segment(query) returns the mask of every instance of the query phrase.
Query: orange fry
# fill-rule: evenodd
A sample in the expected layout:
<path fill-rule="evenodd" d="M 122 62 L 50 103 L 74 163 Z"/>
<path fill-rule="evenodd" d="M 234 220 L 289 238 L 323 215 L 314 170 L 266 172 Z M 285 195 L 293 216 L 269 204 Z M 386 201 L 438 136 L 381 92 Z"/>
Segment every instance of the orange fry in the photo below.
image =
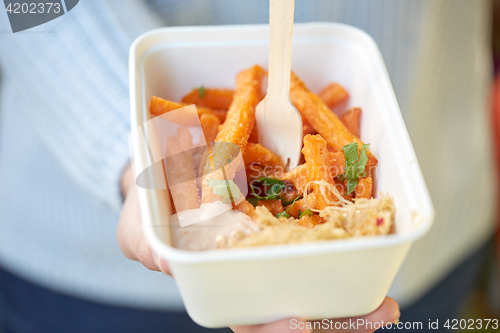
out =
<path fill-rule="evenodd" d="M 267 208 L 273 215 L 275 215 L 279 213 L 284 211 L 284 209 L 282 205 L 281 200 L 260 200 L 257 205 L 258 206 L 263 206 Z"/>
<path fill-rule="evenodd" d="M 213 115 L 208 113 L 200 114 L 200 122 L 204 135 L 205 143 L 209 144 L 214 141 L 218 131 L 218 127 L 220 126 L 220 119 Z M 204 169 L 207 163 L 207 159 L 209 155 L 209 151 L 207 149 L 200 158 L 200 162 L 198 168 L 198 175 L 203 175 Z M 200 140 L 204 140 L 201 137 Z"/>
<path fill-rule="evenodd" d="M 358 137 L 360 136 L 360 125 L 362 110 L 358 107 L 354 107 L 345 112 L 340 118 L 342 122 L 351 133 Z"/>
<path fill-rule="evenodd" d="M 232 102 L 227 113 L 226 118 L 216 138 L 216 142 L 231 142 L 239 145 L 243 151 L 254 126 L 255 120 L 255 108 L 260 98 L 261 90 L 261 85 L 262 79 L 266 73 L 262 67 L 256 65 L 239 73 L 237 77 L 236 88 Z"/>
<path fill-rule="evenodd" d="M 276 175 L 278 179 L 285 181 L 290 181 L 299 191 L 303 192 L 304 189 L 308 182 L 308 177 L 307 179 L 308 171 L 306 165 L 307 164 L 302 164 L 297 167 L 291 171 L 285 173 L 281 175 Z"/>
<path fill-rule="evenodd" d="M 182 98 L 182 102 L 188 104 L 195 104 L 196 106 L 205 107 L 218 110 L 226 110 L 229 108 L 233 98 L 233 90 L 229 89 L 207 88 L 194 88 L 190 93 L 186 95 Z"/>
<path fill-rule="evenodd" d="M 307 135 L 304 139 L 304 146 L 302 150 L 306 161 L 306 165 L 308 173 L 308 181 L 315 181 L 324 180 L 329 183 L 333 184 L 333 178 L 330 173 L 328 169 L 327 159 L 329 155 L 327 147 L 327 143 L 324 138 L 320 135 Z"/>
<path fill-rule="evenodd" d="M 328 156 L 327 142 L 325 140 L 321 135 L 306 135 L 304 138 L 304 146 L 302 150 L 306 161 L 306 165 L 308 173 L 308 181 L 325 181 L 330 184 L 335 184 L 327 162 Z M 318 209 L 322 209 L 329 205 L 328 203 L 335 200 L 329 191 L 325 191 L 325 197 L 318 191 L 318 186 L 313 186 L 312 188 L 315 193 L 311 194 L 311 197 L 316 199 L 316 202 L 311 202 L 311 207 Z"/>
<path fill-rule="evenodd" d="M 243 159 L 245 163 L 247 179 L 250 183 L 251 180 L 259 178 L 263 176 L 271 176 L 278 172 L 282 172 L 284 168 L 281 159 L 276 155 L 258 143 L 253 143 L 249 142 L 243 155 Z"/>
<path fill-rule="evenodd" d="M 320 216 L 316 215 L 305 215 L 296 222 L 296 225 L 300 225 L 307 228 L 312 228 L 319 224 L 324 223 L 324 221 Z"/>
<path fill-rule="evenodd" d="M 371 177 L 365 177 L 367 178 L 363 178 L 359 179 L 355 189 L 356 193 L 356 198 L 364 198 L 368 199 L 372 198 L 372 194 L 373 182 Z"/>
<path fill-rule="evenodd" d="M 320 91 L 318 95 L 329 108 L 332 109 L 343 104 L 348 100 L 349 96 L 348 92 L 340 85 L 336 83 L 331 83 L 325 87 Z"/>
<path fill-rule="evenodd" d="M 360 149 L 363 143 L 358 137 L 351 133 L 335 114 L 328 107 L 318 96 L 311 92 L 299 78 L 292 72 L 291 77 L 291 87 L 290 94 L 292 102 L 301 114 L 302 117 L 308 120 L 311 125 L 328 143 L 335 151 L 341 151 L 344 146 L 353 142 L 358 142 L 358 149 Z M 368 152 L 369 160 L 368 164 L 378 162 L 371 152 Z"/>
<path fill-rule="evenodd" d="M 244 154 L 248 140 L 254 126 L 255 120 L 255 108 L 260 97 L 261 89 L 261 83 L 262 79 L 266 73 L 262 67 L 256 65 L 239 73 L 237 77 L 236 88 L 233 100 L 227 114 L 226 119 L 220 128 L 215 140 L 217 142 L 228 142 L 237 144 Z M 217 171 L 219 165 L 225 165 L 230 157 L 225 150 L 226 145 L 221 145 L 222 150 L 212 152 L 212 162 Z"/>
<path fill-rule="evenodd" d="M 351 201 L 352 201 L 353 197 L 353 194 L 346 194 L 347 190 L 347 188 L 346 181 L 342 182 L 341 182 L 337 179 L 335 179 L 335 187 L 343 196 L 346 200 Z"/>
<path fill-rule="evenodd" d="M 259 143 L 248 143 L 245 151 L 243 157 L 246 166 L 247 165 L 254 163 L 264 166 L 279 167 L 283 167 L 282 161 L 279 157 L 263 146 Z"/>
<path fill-rule="evenodd" d="M 316 134 L 316 132 L 312 126 L 308 124 L 304 124 L 306 125 L 303 125 L 303 136 L 306 136 L 308 134 Z"/>
<path fill-rule="evenodd" d="M 200 115 L 200 121 L 203 132 L 205 137 L 206 143 L 214 142 L 215 139 L 217 134 L 219 125 L 220 125 L 220 121 L 217 117 L 212 114 L 208 113 L 205 113 Z"/>
<path fill-rule="evenodd" d="M 240 148 L 241 152 L 244 154 L 250 134 L 254 126 L 255 120 L 255 108 L 260 98 L 261 92 L 261 83 L 266 71 L 261 67 L 256 65 L 239 73 L 236 82 L 236 88 L 233 99 L 224 122 L 220 127 L 215 142 L 225 142 L 237 144 Z M 216 171 L 209 174 L 204 178 L 203 185 L 203 202 L 212 202 L 218 198 L 211 190 L 206 183 L 208 179 L 224 179 L 221 171 L 223 166 L 227 165 L 228 161 L 235 158 L 231 155 L 235 152 L 230 145 L 216 145 L 212 151 L 210 160 L 208 161 Z M 226 176 L 231 180 L 233 175 L 229 174 Z M 236 168 L 239 167 L 235 160 Z"/>
<path fill-rule="evenodd" d="M 254 143 L 258 143 L 258 130 L 256 122 L 252 130 L 252 131 L 248 140 L 248 142 Z"/>
<path fill-rule="evenodd" d="M 198 194 L 198 190 L 196 182 L 196 173 L 192 156 L 192 138 L 188 128 L 180 126 L 177 130 L 176 136 L 170 137 L 168 139 L 167 152 L 170 157 L 175 154 L 175 158 L 168 159 L 169 163 L 167 167 L 170 179 L 178 180 L 178 184 L 169 186 L 169 187 L 177 212 L 189 209 L 200 208 L 200 200 Z"/>
<path fill-rule="evenodd" d="M 298 219 L 299 215 L 299 211 L 302 212 L 306 211 L 308 208 L 305 203 L 304 200 L 305 199 L 299 199 L 301 200 L 297 200 L 291 207 L 289 206 L 291 205 L 287 206 L 287 210 L 289 208 L 288 214 L 293 217 L 297 219 Z"/>
<path fill-rule="evenodd" d="M 249 216 L 253 219 L 256 217 L 255 212 L 255 207 L 249 202 L 245 199 L 236 205 L 235 208 L 236 209 L 241 212 Z"/>
<path fill-rule="evenodd" d="M 190 105 L 185 103 L 178 103 L 167 100 L 161 98 L 156 96 L 152 96 L 150 103 L 150 112 L 152 116 L 158 116 L 167 112 L 171 111 Z M 226 117 L 226 111 L 222 110 L 213 110 L 208 108 L 202 107 L 196 107 L 199 117 L 203 114 L 208 113 L 213 115 L 217 117 L 222 123 Z"/>
<path fill-rule="evenodd" d="M 327 158 L 327 163 L 329 166 L 332 177 L 336 177 L 339 175 L 343 174 L 345 169 L 345 158 L 344 154 L 341 150 L 340 152 L 329 152 Z"/>

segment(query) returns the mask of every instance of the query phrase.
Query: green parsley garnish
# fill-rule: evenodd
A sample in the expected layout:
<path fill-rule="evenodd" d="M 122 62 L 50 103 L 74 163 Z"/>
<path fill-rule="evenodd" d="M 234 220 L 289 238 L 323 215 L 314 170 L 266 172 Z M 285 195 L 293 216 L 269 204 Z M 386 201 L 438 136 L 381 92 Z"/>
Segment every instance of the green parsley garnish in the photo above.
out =
<path fill-rule="evenodd" d="M 344 154 L 345 158 L 345 170 L 343 175 L 339 176 L 339 180 L 347 180 L 347 195 L 353 192 L 357 184 L 359 177 L 365 176 L 364 171 L 368 160 L 367 153 L 369 149 L 369 144 L 362 145 L 358 161 L 358 145 L 355 141 L 343 147 Z"/>
<path fill-rule="evenodd" d="M 277 218 L 284 217 L 288 219 L 289 217 L 290 219 L 290 215 L 286 212 L 288 211 L 284 211 L 279 213 L 276 215 Z"/>
<path fill-rule="evenodd" d="M 302 195 L 298 195 L 291 203 L 290 207 L 284 211 L 277 214 L 276 217 L 278 218 L 283 216 L 284 217 L 288 218 L 291 216 L 288 213 L 288 211 L 292 208 L 296 201 L 302 197 Z M 300 213 L 300 210 L 299 211 Z"/>
<path fill-rule="evenodd" d="M 289 214 L 287 213 L 296 201 L 302 197 L 302 195 L 298 195 L 296 198 L 291 201 L 287 201 L 280 197 L 285 189 L 285 184 L 282 180 L 266 177 L 262 177 L 250 183 L 250 189 L 253 195 L 254 196 L 247 197 L 247 199 L 253 206 L 257 206 L 259 200 L 281 200 L 283 207 L 290 205 L 292 205 L 285 211 L 277 214 L 277 217 L 283 216 L 289 218 Z M 253 185 L 251 185 L 255 182 L 265 186 L 266 190 L 265 196 L 261 196 L 256 193 Z"/>
<path fill-rule="evenodd" d="M 205 94 L 205 86 L 203 85 L 199 87 L 198 90 L 198 95 L 200 99 L 204 98 Z"/>
<path fill-rule="evenodd" d="M 212 188 L 213 193 L 223 197 L 223 202 L 228 204 L 231 200 L 235 200 L 240 199 L 241 193 L 238 187 L 233 180 L 229 180 L 209 179 L 207 181 L 207 185 Z"/>
<path fill-rule="evenodd" d="M 265 196 L 260 196 L 256 194 L 254 188 L 252 184 L 250 184 L 250 188 L 255 198 L 259 199 L 260 200 L 275 200 L 280 199 L 279 195 L 280 196 L 285 185 L 283 181 L 277 179 L 265 177 L 262 177 L 255 181 L 258 182 L 266 186 L 267 188 L 267 192 Z"/>
<path fill-rule="evenodd" d="M 247 197 L 246 199 L 255 207 L 257 206 L 259 199 L 255 197 Z"/>
<path fill-rule="evenodd" d="M 303 212 L 299 210 L 299 219 L 303 217 L 304 216 L 309 215 L 313 215 L 313 213 L 309 208 L 307 209 Z"/>
<path fill-rule="evenodd" d="M 282 197 L 281 199 L 283 207 L 287 206 L 294 203 L 297 199 L 298 198 L 302 196 L 300 194 L 298 197 L 294 198 L 294 199 L 289 201 L 285 200 Z"/>

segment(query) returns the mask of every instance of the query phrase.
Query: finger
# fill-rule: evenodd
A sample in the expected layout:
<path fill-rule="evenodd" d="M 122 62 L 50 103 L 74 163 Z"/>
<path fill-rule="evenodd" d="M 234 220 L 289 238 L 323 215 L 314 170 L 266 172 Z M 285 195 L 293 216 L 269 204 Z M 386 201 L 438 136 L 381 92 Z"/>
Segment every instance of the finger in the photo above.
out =
<path fill-rule="evenodd" d="M 165 261 L 161 262 L 154 254 L 145 238 L 142 228 L 138 195 L 137 186 L 133 184 L 127 194 L 120 218 L 117 230 L 117 237 L 120 248 L 126 257 L 130 259 L 139 261 L 146 267 L 151 270 L 158 271 L 169 272 L 168 266 Z"/>
<path fill-rule="evenodd" d="M 399 319 L 400 315 L 400 311 L 398 303 L 393 299 L 389 297 L 386 297 L 383 303 L 378 309 L 371 313 L 363 317 L 368 321 L 375 322 L 379 322 L 383 321 L 386 323 L 390 323 L 394 322 Z"/>
<path fill-rule="evenodd" d="M 387 296 L 378 309 L 369 314 L 362 316 L 347 318 L 342 318 L 324 321 L 316 321 L 315 332 L 350 332 L 354 333 L 367 332 L 374 332 L 374 331 L 398 320 L 400 316 L 399 304 L 393 299 Z M 319 326 L 320 323 L 325 325 L 323 326 Z M 327 328 L 325 329 L 316 329 L 317 328 Z"/>
<path fill-rule="evenodd" d="M 307 322 L 299 319 L 295 319 L 293 326 L 291 323 L 291 319 L 284 319 L 282 320 L 267 324 L 254 325 L 240 326 L 235 326 L 230 328 L 236 333 L 273 333 L 277 332 L 284 333 L 309 333 L 313 331 L 306 328 Z"/>
<path fill-rule="evenodd" d="M 153 253 L 153 258 L 157 266 L 163 273 L 172 277 L 173 279 L 173 276 L 168 265 L 166 260 L 162 258 L 154 252 Z"/>

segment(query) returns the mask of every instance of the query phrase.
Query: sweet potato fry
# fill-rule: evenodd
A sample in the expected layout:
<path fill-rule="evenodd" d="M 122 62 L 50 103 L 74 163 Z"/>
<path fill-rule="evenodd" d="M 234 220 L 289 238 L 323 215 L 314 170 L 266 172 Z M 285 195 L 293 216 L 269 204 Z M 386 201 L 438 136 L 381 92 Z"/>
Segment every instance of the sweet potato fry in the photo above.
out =
<path fill-rule="evenodd" d="M 238 145 L 244 154 L 249 137 L 254 126 L 255 120 L 255 110 L 261 90 L 261 82 L 263 77 L 266 73 L 264 69 L 257 65 L 239 73 L 237 77 L 236 88 L 233 100 L 227 114 L 226 119 L 219 129 L 219 131 L 216 137 L 216 142 L 230 142 Z M 219 165 L 225 165 L 228 159 L 227 152 L 219 150 L 212 153 L 212 162 L 217 170 Z M 219 147 L 223 148 L 226 146 L 222 145 Z"/>
<path fill-rule="evenodd" d="M 234 90 L 229 89 L 207 88 L 201 87 L 199 88 L 194 88 L 189 94 L 185 95 L 182 99 L 182 103 L 191 104 L 195 104 L 196 106 L 205 107 L 217 110 L 227 110 L 232 102 Z"/>
<path fill-rule="evenodd" d="M 257 205 L 258 206 L 263 206 L 267 208 L 273 215 L 275 215 L 279 213 L 284 211 L 284 209 L 282 205 L 281 200 L 260 200 Z"/>
<path fill-rule="evenodd" d="M 303 124 L 303 136 L 305 136 L 309 134 L 316 134 L 316 132 L 313 127 L 309 124 L 305 124 L 304 126 Z"/>
<path fill-rule="evenodd" d="M 341 151 L 344 146 L 353 142 L 358 142 L 358 149 L 361 149 L 362 142 L 358 137 L 351 133 L 335 114 L 324 103 L 321 98 L 311 92 L 299 78 L 292 72 L 291 77 L 291 86 L 290 95 L 293 103 L 303 118 L 307 119 L 313 128 L 322 136 L 335 151 Z M 371 152 L 368 152 L 369 159 L 368 163 L 377 163 L 376 159 Z"/>
<path fill-rule="evenodd" d="M 264 167 L 261 166 L 257 163 L 252 163 L 250 164 L 245 166 L 245 169 L 248 183 L 251 183 L 252 180 L 258 179 L 264 176 L 265 176 Z"/>
<path fill-rule="evenodd" d="M 171 111 L 190 105 L 185 103 L 178 103 L 167 100 L 161 98 L 156 96 L 152 96 L 150 102 L 150 112 L 152 116 L 158 116 L 167 112 Z M 203 114 L 208 113 L 213 115 L 217 117 L 222 122 L 226 119 L 226 111 L 222 110 L 213 110 L 208 108 L 202 107 L 196 107 L 199 117 Z"/>
<path fill-rule="evenodd" d="M 335 182 L 335 187 L 343 196 L 346 200 L 351 201 L 352 201 L 353 197 L 353 194 L 346 194 L 347 190 L 347 187 L 345 181 L 343 182 L 339 181 L 336 177 Z"/>
<path fill-rule="evenodd" d="M 308 208 L 304 201 L 304 199 L 300 199 L 295 202 L 291 208 L 290 205 L 286 207 L 287 209 L 290 208 L 288 212 L 289 215 L 297 219 L 298 219 L 300 212 L 303 212 L 307 210 Z"/>
<path fill-rule="evenodd" d="M 261 85 L 262 79 L 266 73 L 262 67 L 256 65 L 239 73 L 237 77 L 236 88 L 232 102 L 227 113 L 226 118 L 220 131 L 217 136 L 216 141 L 221 142 L 230 142 L 238 144 L 243 151 L 254 126 L 255 120 L 255 108 L 260 98 L 261 90 Z"/>
<path fill-rule="evenodd" d="M 275 174 L 282 173 L 284 169 L 282 161 L 279 157 L 258 143 L 253 143 L 249 142 L 243 155 L 246 170 L 247 180 L 250 181 L 264 176 L 275 177 Z"/>
<path fill-rule="evenodd" d="M 205 113 L 200 115 L 200 121 L 205 138 L 206 142 L 207 143 L 214 142 L 217 134 L 219 125 L 221 124 L 219 118 L 218 118 L 212 114 L 208 113 Z"/>
<path fill-rule="evenodd" d="M 200 122 L 204 135 L 205 143 L 209 144 L 215 140 L 220 124 L 220 120 L 215 116 L 209 113 L 205 113 L 200 115 Z M 204 169 L 207 163 L 207 159 L 209 155 L 209 150 L 206 150 L 201 156 L 199 160 L 200 162 L 198 166 L 198 174 L 199 176 L 203 175 Z M 201 137 L 200 140 L 204 140 Z"/>
<path fill-rule="evenodd" d="M 320 91 L 318 95 L 329 108 L 332 109 L 342 105 L 348 100 L 349 96 L 348 92 L 340 85 L 336 83 L 331 83 L 325 87 Z"/>
<path fill-rule="evenodd" d="M 312 228 L 319 224 L 324 223 L 324 221 L 320 216 L 316 215 L 306 215 L 299 219 L 299 221 L 295 224 L 308 228 Z"/>
<path fill-rule="evenodd" d="M 200 208 L 200 200 L 198 194 L 198 190 L 196 182 L 196 172 L 191 153 L 193 148 L 191 135 L 187 127 L 180 126 L 177 131 L 176 136 L 168 138 L 167 153 L 170 156 L 175 155 L 175 158 L 167 159 L 168 163 L 166 167 L 170 179 L 174 179 L 178 184 L 168 186 L 177 212 L 189 209 Z"/>
<path fill-rule="evenodd" d="M 345 112 L 340 118 L 342 122 L 351 133 L 358 137 L 360 136 L 360 125 L 362 110 L 358 107 L 354 107 Z"/>
<path fill-rule="evenodd" d="M 237 144 L 244 155 L 250 134 L 254 126 L 255 120 L 255 108 L 260 98 L 261 92 L 261 83 L 266 71 L 261 67 L 256 65 L 239 73 L 236 82 L 236 88 L 232 102 L 227 113 L 226 119 L 220 128 L 215 140 L 217 142 L 225 142 Z M 230 160 L 234 158 L 232 155 L 232 148 L 228 145 L 216 145 L 211 153 L 211 157 L 209 162 L 217 172 L 213 172 L 204 177 L 203 186 L 203 202 L 214 202 L 217 198 L 205 182 L 209 179 L 224 179 L 221 169 Z M 232 174 L 227 174 L 228 178 L 232 180 Z"/>
<path fill-rule="evenodd" d="M 330 168 L 330 171 L 333 178 L 344 173 L 345 167 L 345 158 L 344 154 L 341 150 L 340 152 L 329 152 L 327 158 L 327 163 Z"/>
<path fill-rule="evenodd" d="M 255 212 L 255 207 L 249 202 L 245 199 L 236 205 L 235 208 L 236 209 L 241 212 L 249 216 L 253 219 L 256 217 Z"/>
<path fill-rule="evenodd" d="M 285 173 L 281 175 L 276 175 L 277 178 L 284 181 L 286 180 L 292 182 L 292 183 L 295 187 L 296 188 L 302 192 L 305 188 L 308 182 L 308 171 L 306 165 L 307 164 L 302 164 L 297 167 L 291 171 Z"/>
<path fill-rule="evenodd" d="M 262 166 L 279 167 L 283 167 L 283 163 L 279 157 L 263 146 L 259 143 L 248 143 L 245 151 L 243 155 L 243 158 L 245 162 L 245 165 L 249 165 L 253 163 L 256 163 Z"/>
<path fill-rule="evenodd" d="M 252 131 L 248 140 L 248 142 L 254 143 L 258 143 L 258 130 L 256 122 L 252 130 Z"/>
<path fill-rule="evenodd" d="M 306 161 L 306 165 L 308 173 L 308 181 L 315 181 L 324 180 L 329 183 L 333 184 L 333 180 L 328 169 L 328 165 L 327 161 L 329 153 L 328 154 L 327 143 L 324 138 L 320 135 L 307 135 L 304 139 L 304 146 L 302 150 Z"/>
<path fill-rule="evenodd" d="M 358 183 L 355 189 L 356 194 L 356 198 L 364 198 L 368 199 L 372 198 L 372 192 L 373 182 L 371 177 L 365 177 L 367 178 L 363 178 L 359 179 Z"/>
<path fill-rule="evenodd" d="M 306 135 L 304 138 L 304 146 L 302 150 L 306 161 L 306 165 L 308 173 L 308 181 L 320 181 L 322 180 L 330 184 L 334 185 L 334 180 L 331 174 L 329 165 L 327 161 L 328 155 L 327 143 L 321 135 Z M 316 207 L 311 204 L 311 207 L 318 209 L 322 209 L 329 205 L 328 203 L 335 200 L 329 191 L 325 191 L 325 197 L 319 193 L 317 186 L 313 186 L 314 196 L 317 200 L 317 205 Z"/>

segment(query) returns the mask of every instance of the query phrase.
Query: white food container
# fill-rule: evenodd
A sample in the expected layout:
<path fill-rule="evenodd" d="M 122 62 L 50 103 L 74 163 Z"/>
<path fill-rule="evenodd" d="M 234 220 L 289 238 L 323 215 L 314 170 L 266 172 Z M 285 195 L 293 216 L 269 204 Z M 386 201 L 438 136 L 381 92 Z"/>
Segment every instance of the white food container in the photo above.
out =
<path fill-rule="evenodd" d="M 394 197 L 397 209 L 395 234 L 381 237 L 358 238 L 300 244 L 198 252 L 188 252 L 171 247 L 168 227 L 170 212 L 167 190 L 139 189 L 144 232 L 154 251 L 167 260 L 176 280 L 189 315 L 194 321 L 203 326 L 210 327 L 263 323 L 294 316 L 309 319 L 316 319 L 362 315 L 375 310 L 383 300 L 412 243 L 426 233 L 433 223 L 434 210 L 409 138 L 380 53 L 373 39 L 361 30 L 346 25 L 331 23 L 295 24 L 293 45 L 292 68 L 314 93 L 330 82 L 341 83 L 350 93 L 349 106 L 359 106 L 363 109 L 361 137 L 364 142 L 371 143 L 371 150 L 378 159 L 377 191 L 387 192 Z M 267 68 L 268 56 L 268 25 L 248 25 L 241 26 L 179 27 L 153 30 L 137 38 L 130 50 L 130 76 L 131 116 L 133 129 L 150 119 L 149 102 L 152 95 L 176 101 L 193 88 L 202 85 L 209 87 L 234 87 L 236 73 L 257 63 Z M 142 170 L 150 164 L 143 140 L 133 140 L 135 170 Z"/>

